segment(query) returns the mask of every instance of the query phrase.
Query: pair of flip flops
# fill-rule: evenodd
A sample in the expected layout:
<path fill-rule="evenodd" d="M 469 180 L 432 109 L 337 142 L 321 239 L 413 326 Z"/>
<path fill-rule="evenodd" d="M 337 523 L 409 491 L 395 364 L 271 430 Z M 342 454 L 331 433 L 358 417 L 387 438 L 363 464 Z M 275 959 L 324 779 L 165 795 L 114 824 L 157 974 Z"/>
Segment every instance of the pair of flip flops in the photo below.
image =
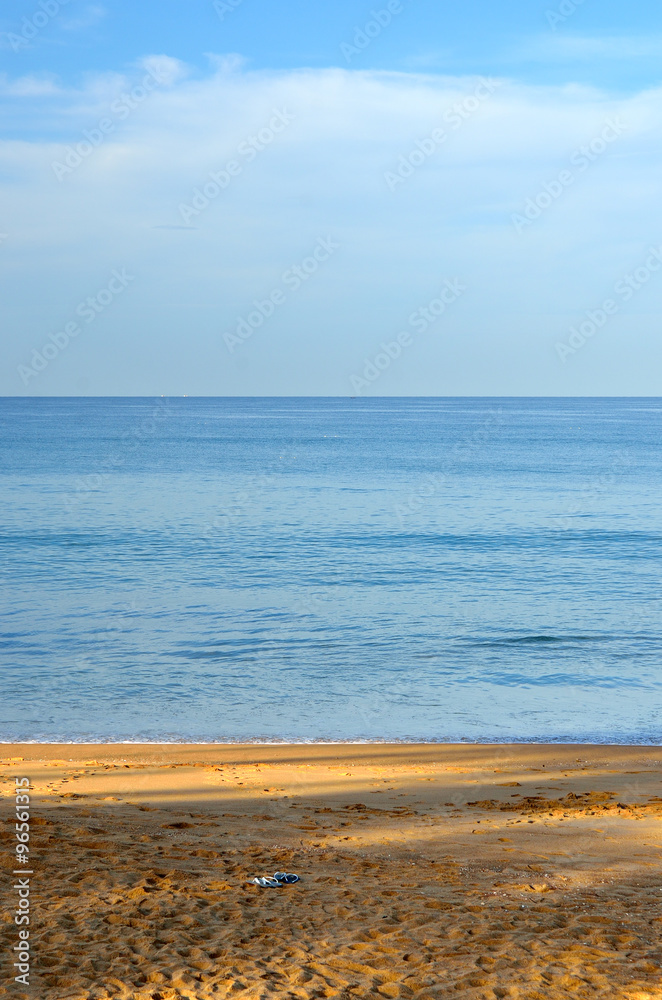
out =
<path fill-rule="evenodd" d="M 299 876 L 292 873 L 276 872 L 273 877 L 257 877 L 250 880 L 250 883 L 263 887 L 278 887 L 287 884 L 292 884 L 299 881 Z"/>

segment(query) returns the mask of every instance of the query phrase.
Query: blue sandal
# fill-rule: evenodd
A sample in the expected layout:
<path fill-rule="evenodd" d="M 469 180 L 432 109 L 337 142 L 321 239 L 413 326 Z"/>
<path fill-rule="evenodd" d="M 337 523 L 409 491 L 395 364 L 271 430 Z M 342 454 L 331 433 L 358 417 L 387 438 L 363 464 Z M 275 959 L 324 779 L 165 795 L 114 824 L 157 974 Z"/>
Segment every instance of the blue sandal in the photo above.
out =
<path fill-rule="evenodd" d="M 295 874 L 291 873 L 279 872 L 274 873 L 274 879 L 278 881 L 279 884 L 291 884 L 295 883 L 299 881 L 299 876 Z"/>

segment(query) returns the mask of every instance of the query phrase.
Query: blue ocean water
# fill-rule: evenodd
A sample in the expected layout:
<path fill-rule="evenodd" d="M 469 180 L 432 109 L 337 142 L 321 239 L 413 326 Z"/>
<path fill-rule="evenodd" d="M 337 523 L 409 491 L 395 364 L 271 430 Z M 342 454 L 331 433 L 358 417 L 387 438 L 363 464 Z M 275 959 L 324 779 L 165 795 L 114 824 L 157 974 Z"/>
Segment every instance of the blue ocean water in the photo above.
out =
<path fill-rule="evenodd" d="M 7 398 L 0 400 L 1 510 L 0 554 L 4 588 L 0 741 L 96 741 L 364 740 L 662 742 L 662 512 L 662 401 L 655 399 L 248 399 Z"/>

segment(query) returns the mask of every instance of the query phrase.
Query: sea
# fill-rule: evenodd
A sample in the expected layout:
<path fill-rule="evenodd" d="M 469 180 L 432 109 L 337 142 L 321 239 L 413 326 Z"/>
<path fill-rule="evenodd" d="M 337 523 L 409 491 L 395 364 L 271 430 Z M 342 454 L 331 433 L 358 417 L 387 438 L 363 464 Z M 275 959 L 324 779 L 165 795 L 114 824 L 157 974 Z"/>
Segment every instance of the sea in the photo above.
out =
<path fill-rule="evenodd" d="M 21 398 L 0 398 L 1 535 L 0 558 L 3 586 L 0 741 L 69 742 L 323 742 L 364 741 L 662 743 L 662 400 L 642 398 Z"/>

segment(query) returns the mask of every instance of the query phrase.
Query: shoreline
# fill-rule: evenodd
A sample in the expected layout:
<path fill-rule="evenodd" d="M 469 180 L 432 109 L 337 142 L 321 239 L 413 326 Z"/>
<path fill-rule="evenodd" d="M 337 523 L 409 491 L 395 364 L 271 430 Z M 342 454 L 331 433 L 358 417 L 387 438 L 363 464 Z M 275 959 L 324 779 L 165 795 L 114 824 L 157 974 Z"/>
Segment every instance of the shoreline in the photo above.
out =
<path fill-rule="evenodd" d="M 483 740 L 469 741 L 375 739 L 339 740 L 249 740 L 245 739 L 214 741 L 171 741 L 138 739 L 134 740 L 74 740 L 70 741 L 34 740 L 0 741 L 0 751 L 17 747 L 115 747 L 120 746 L 174 748 L 183 747 L 220 748 L 241 746 L 276 747 L 378 746 L 456 748 L 510 747 L 514 748 L 557 747 L 617 748 L 646 749 L 662 749 L 662 742 L 610 742 L 571 740 Z"/>
<path fill-rule="evenodd" d="M 64 747 L 77 751 L 78 757 L 91 750 L 110 753 L 124 747 L 133 752 L 190 753 L 210 754 L 241 750 L 248 752 L 258 749 L 283 753 L 308 751 L 313 755 L 335 747 L 338 753 L 353 752 L 362 757 L 374 751 L 387 749 L 400 756 L 407 754 L 437 755 L 440 759 L 449 754 L 469 756 L 473 753 L 482 754 L 490 750 L 497 754 L 511 753 L 516 757 L 529 754 L 586 752 L 603 755 L 608 754 L 652 753 L 656 751 L 662 756 L 662 743 L 594 743 L 572 742 L 432 742 L 428 741 L 412 742 L 385 740 L 366 741 L 315 741 L 295 742 L 287 741 L 177 742 L 150 741 L 84 742 L 0 742 L 0 759 L 15 750 L 28 755 L 29 759 L 37 760 Z"/>

